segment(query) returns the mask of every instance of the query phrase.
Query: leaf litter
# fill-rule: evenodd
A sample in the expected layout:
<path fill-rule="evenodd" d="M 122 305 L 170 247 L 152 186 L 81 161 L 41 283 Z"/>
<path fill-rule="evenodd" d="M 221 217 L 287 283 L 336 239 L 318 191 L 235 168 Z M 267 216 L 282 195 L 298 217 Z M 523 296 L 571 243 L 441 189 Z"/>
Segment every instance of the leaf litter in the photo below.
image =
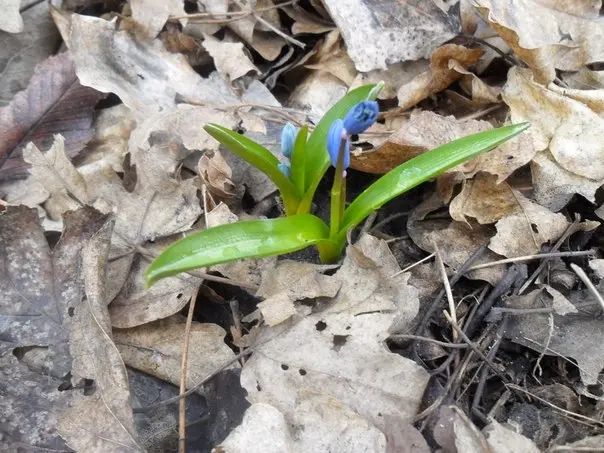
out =
<path fill-rule="evenodd" d="M 133 0 L 130 4 L 111 4 L 102 16 L 76 13 L 91 2 L 65 2 L 61 8 L 7 2 L 0 26 L 3 46 L 0 127 L 6 137 L 0 152 L 1 347 L 2 441 L 16 451 L 184 451 L 175 433 L 184 422 L 187 431 L 186 452 L 272 451 L 479 452 L 529 452 L 602 448 L 601 278 L 602 148 L 601 1 L 526 0 L 505 4 L 486 0 L 454 1 L 199 2 L 195 7 L 180 1 Z M 276 217 L 281 208 L 271 181 L 213 140 L 201 127 L 211 121 L 242 132 L 278 154 L 280 130 L 286 121 L 313 123 L 350 88 L 385 80 L 380 97 L 382 121 L 356 139 L 349 188 L 360 193 L 371 174 L 382 174 L 415 156 L 454 139 L 511 122 L 531 121 L 527 133 L 449 172 L 384 207 L 353 236 L 340 266 L 320 266 L 312 253 L 226 264 L 165 279 L 149 289 L 144 286 L 143 271 L 170 242 L 197 230 L 242 219 Z M 184 420 L 176 411 L 185 339 L 189 344 Z M 184 316 L 192 296 L 198 299 L 189 331 Z M 321 212 L 328 190 L 320 189 L 316 209 Z M 59 34 L 68 50 L 54 55 Z M 193 432 L 202 406 L 201 430 Z"/>

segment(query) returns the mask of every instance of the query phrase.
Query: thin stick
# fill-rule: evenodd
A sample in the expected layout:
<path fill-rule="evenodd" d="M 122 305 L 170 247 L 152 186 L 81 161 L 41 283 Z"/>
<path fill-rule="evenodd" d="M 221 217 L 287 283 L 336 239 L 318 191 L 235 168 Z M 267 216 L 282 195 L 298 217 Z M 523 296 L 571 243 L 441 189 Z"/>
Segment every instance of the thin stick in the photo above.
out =
<path fill-rule="evenodd" d="M 304 43 L 290 36 L 283 32 L 268 21 L 264 19 L 260 16 L 258 14 L 254 14 L 254 18 L 259 22 L 287 41 L 303 49 L 306 47 Z"/>
<path fill-rule="evenodd" d="M 431 254 L 413 264 L 408 266 L 392 275 L 390 278 L 393 278 L 401 274 L 406 272 L 420 264 L 421 264 L 431 259 L 436 255 L 435 253 L 431 253 Z"/>
<path fill-rule="evenodd" d="M 473 113 L 469 114 L 458 119 L 458 121 L 467 121 L 477 119 L 482 117 L 505 106 L 505 104 L 497 104 L 492 106 L 491 106 Z"/>
<path fill-rule="evenodd" d="M 181 396 L 179 403 L 179 453 L 185 453 L 186 449 L 186 400 L 184 395 L 186 391 L 186 381 L 188 358 L 188 352 L 190 333 L 197 296 L 198 296 L 199 288 L 198 286 L 191 298 L 189 306 L 187 320 L 185 326 L 184 339 L 181 358 L 180 383 L 179 395 Z"/>
<path fill-rule="evenodd" d="M 394 334 L 390 335 L 389 339 L 397 340 L 398 339 L 409 339 L 428 342 L 447 348 L 458 349 L 466 349 L 470 347 L 464 343 L 452 343 L 440 341 L 432 338 L 414 335 L 406 334 Z"/>
<path fill-rule="evenodd" d="M 457 325 L 457 320 L 456 309 L 449 280 L 447 276 L 445 267 L 437 244 L 433 241 L 433 245 L 436 255 L 436 263 L 439 268 L 449 306 L 449 310 L 452 321 Z M 457 342 L 458 337 L 457 332 L 453 329 L 452 336 L 453 342 Z"/>
<path fill-rule="evenodd" d="M 467 272 L 499 265 L 543 259 L 547 258 L 566 257 L 591 256 L 595 254 L 595 251 L 591 250 L 581 251 L 558 252 L 538 254 L 522 256 L 514 258 L 509 258 L 472 266 L 467 270 Z"/>
<path fill-rule="evenodd" d="M 573 270 L 586 286 L 589 291 L 593 294 L 603 309 L 604 309 L 604 299 L 597 289 L 595 287 L 581 267 L 571 262 L 570 266 L 572 270 Z"/>

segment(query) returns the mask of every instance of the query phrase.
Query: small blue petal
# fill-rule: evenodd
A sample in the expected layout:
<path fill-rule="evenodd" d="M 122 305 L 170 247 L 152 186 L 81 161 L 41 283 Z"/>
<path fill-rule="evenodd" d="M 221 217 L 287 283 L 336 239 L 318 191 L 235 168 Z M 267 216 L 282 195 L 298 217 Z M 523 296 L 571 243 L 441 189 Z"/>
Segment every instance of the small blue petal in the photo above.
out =
<path fill-rule="evenodd" d="M 291 178 L 291 169 L 290 165 L 281 163 L 278 164 L 278 169 L 286 176 L 289 178 Z"/>
<path fill-rule="evenodd" d="M 378 103 L 375 101 L 362 101 L 349 110 L 344 120 L 344 127 L 349 135 L 359 134 L 363 132 L 376 122 L 379 110 Z"/>
<path fill-rule="evenodd" d="M 290 123 L 288 123 L 282 128 L 281 139 L 281 153 L 289 159 L 292 156 L 294 145 L 298 131 L 296 127 Z"/>
<path fill-rule="evenodd" d="M 327 150 L 329 154 L 332 166 L 336 166 L 342 140 L 342 134 L 344 130 L 344 124 L 341 119 L 337 119 L 332 123 L 327 136 Z M 345 146 L 343 166 L 344 169 L 350 165 L 350 143 L 347 137 L 345 140 Z"/>

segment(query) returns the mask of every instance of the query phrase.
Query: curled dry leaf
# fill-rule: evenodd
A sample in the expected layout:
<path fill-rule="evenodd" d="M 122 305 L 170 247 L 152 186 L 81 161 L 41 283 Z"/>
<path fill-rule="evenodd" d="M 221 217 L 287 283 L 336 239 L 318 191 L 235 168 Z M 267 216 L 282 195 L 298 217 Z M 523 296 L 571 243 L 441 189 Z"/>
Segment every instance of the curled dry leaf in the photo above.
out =
<path fill-rule="evenodd" d="M 198 173 L 202 184 L 206 185 L 208 191 L 211 195 L 213 200 L 217 203 L 223 202 L 228 206 L 243 196 L 243 187 L 235 185 L 232 181 L 232 171 L 230 167 L 224 159 L 219 151 L 212 152 L 206 152 L 199 161 L 198 166 Z"/>
<path fill-rule="evenodd" d="M 535 0 L 521 0 L 513 2 L 499 2 L 492 0 L 473 0 L 473 4 L 477 7 L 481 14 L 514 51 L 516 55 L 530 66 L 539 82 L 546 83 L 553 81 L 555 77 L 555 69 L 568 70 L 578 70 L 586 64 L 602 61 L 604 57 L 604 28 L 598 16 L 600 2 L 592 0 L 588 1 L 566 2 Z"/>
<path fill-rule="evenodd" d="M 526 135 L 531 137 L 537 151 L 550 151 L 537 157 L 533 167 L 536 171 L 534 180 L 537 201 L 542 202 L 556 210 L 564 206 L 574 193 L 580 193 L 593 202 L 595 190 L 604 182 L 604 163 L 600 157 L 604 149 L 604 120 L 600 114 L 604 109 L 604 94 L 599 90 L 593 90 L 589 105 L 564 95 L 560 90 L 553 90 L 536 82 L 528 69 L 512 68 L 508 75 L 508 80 L 502 92 L 503 99 L 510 107 L 513 122 L 530 121 L 533 125 Z M 586 98 L 574 92 L 576 98 Z"/>
<path fill-rule="evenodd" d="M 447 44 L 438 48 L 431 54 L 430 61 L 430 70 L 420 74 L 408 83 L 401 86 L 398 90 L 397 95 L 399 102 L 399 108 L 403 110 L 410 108 L 429 96 L 440 92 L 457 80 L 461 78 L 464 74 L 456 69 L 466 69 L 477 61 L 484 52 L 479 49 L 469 49 L 459 45 L 451 44 Z"/>
<path fill-rule="evenodd" d="M 489 122 L 477 120 L 458 120 L 451 116 L 445 117 L 429 111 L 414 111 L 407 122 L 391 135 L 385 143 L 370 151 L 359 153 L 353 153 L 351 160 L 351 166 L 355 169 L 371 173 L 385 173 L 403 163 L 424 152 L 435 148 L 456 139 L 493 128 Z M 530 138 L 523 134 L 506 142 L 491 152 L 480 155 L 469 161 L 452 169 L 441 178 L 445 183 L 442 190 L 446 192 L 444 188 L 446 184 L 451 184 L 447 177 L 460 173 L 459 178 L 464 179 L 470 177 L 480 172 L 487 172 L 498 177 L 497 182 L 505 180 L 512 172 L 531 161 L 535 152 Z"/>
<path fill-rule="evenodd" d="M 350 90 L 362 85 L 379 83 L 380 81 L 384 82 L 384 87 L 377 97 L 380 99 L 391 99 L 396 98 L 398 88 L 414 79 L 417 76 L 430 70 L 430 62 L 426 59 L 420 59 L 415 61 L 408 61 L 392 64 L 383 70 L 375 70 L 364 73 L 358 73 L 350 87 Z"/>
<path fill-rule="evenodd" d="M 293 35 L 304 34 L 321 34 L 332 31 L 334 28 L 334 24 L 305 10 L 296 3 L 295 3 L 290 6 L 286 6 L 281 8 L 290 18 L 294 20 L 294 23 L 291 28 Z"/>
<path fill-rule="evenodd" d="M 82 269 L 84 276 L 86 297 L 78 300 L 74 307 L 70 344 L 70 352 L 73 358 L 72 376 L 75 380 L 85 378 L 94 380 L 95 392 L 89 396 L 74 394 L 72 404 L 63 414 L 59 427 L 59 431 L 68 444 L 78 451 L 116 453 L 125 451 L 144 452 L 143 448 L 139 445 L 135 431 L 126 369 L 112 337 L 111 325 L 107 308 L 108 302 L 105 297 L 105 270 L 114 221 L 110 220 L 98 231 L 84 247 L 82 254 Z"/>
<path fill-rule="evenodd" d="M 93 89 L 80 85 L 70 55 L 64 53 L 50 58 L 37 66 L 26 90 L 17 94 L 10 104 L 0 109 L 0 134 L 5 138 L 0 144 L 0 180 L 21 177 L 26 175 L 26 167 L 21 158 L 21 151 L 28 142 L 33 141 L 41 150 L 50 147 L 54 133 L 64 135 L 67 154 L 72 157 L 79 153 L 91 137 L 93 132 L 92 125 L 93 109 L 102 95 Z"/>
<path fill-rule="evenodd" d="M 22 18 L 19 11 L 21 0 L 0 0 L 0 9 L 2 13 L 0 21 L 0 30 L 12 33 L 18 33 L 22 31 L 24 26 Z"/>
<path fill-rule="evenodd" d="M 387 64 L 429 57 L 436 47 L 452 38 L 459 32 L 460 24 L 452 10 L 444 11 L 431 1 L 420 0 L 411 2 L 360 0 L 328 0 L 324 3 L 335 23 L 342 32 L 349 54 L 359 71 L 366 72 L 378 69 L 385 69 Z"/>
<path fill-rule="evenodd" d="M 260 71 L 252 62 L 247 54 L 244 45 L 239 42 L 231 42 L 221 41 L 210 35 L 204 35 L 203 46 L 213 58 L 217 70 L 224 78 L 228 79 L 232 87 L 234 82 L 243 77 L 254 73 L 259 76 Z"/>
<path fill-rule="evenodd" d="M 182 350 L 185 332 L 185 323 L 172 318 L 129 329 L 115 330 L 115 342 L 125 363 L 132 367 L 178 386 L 180 381 Z M 217 325 L 206 323 L 202 324 L 194 322 L 191 326 L 189 345 L 187 373 L 187 388 L 191 388 L 216 370 L 225 367 L 227 363 L 233 359 L 234 354 L 224 341 L 226 331 Z"/>

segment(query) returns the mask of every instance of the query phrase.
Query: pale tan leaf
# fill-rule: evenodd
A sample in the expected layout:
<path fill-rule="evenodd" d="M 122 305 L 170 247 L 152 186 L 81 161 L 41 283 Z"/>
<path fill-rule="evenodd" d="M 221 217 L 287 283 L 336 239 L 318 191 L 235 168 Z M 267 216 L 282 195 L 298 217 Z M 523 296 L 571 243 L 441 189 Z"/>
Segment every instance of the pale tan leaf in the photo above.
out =
<path fill-rule="evenodd" d="M 377 83 L 383 81 L 385 85 L 378 97 L 380 99 L 392 99 L 396 97 L 398 88 L 407 83 L 420 74 L 429 71 L 430 62 L 426 59 L 421 59 L 414 61 L 409 61 L 388 65 L 387 69 L 383 70 L 379 69 L 364 73 L 358 73 L 350 87 L 352 89 L 365 84 Z"/>

